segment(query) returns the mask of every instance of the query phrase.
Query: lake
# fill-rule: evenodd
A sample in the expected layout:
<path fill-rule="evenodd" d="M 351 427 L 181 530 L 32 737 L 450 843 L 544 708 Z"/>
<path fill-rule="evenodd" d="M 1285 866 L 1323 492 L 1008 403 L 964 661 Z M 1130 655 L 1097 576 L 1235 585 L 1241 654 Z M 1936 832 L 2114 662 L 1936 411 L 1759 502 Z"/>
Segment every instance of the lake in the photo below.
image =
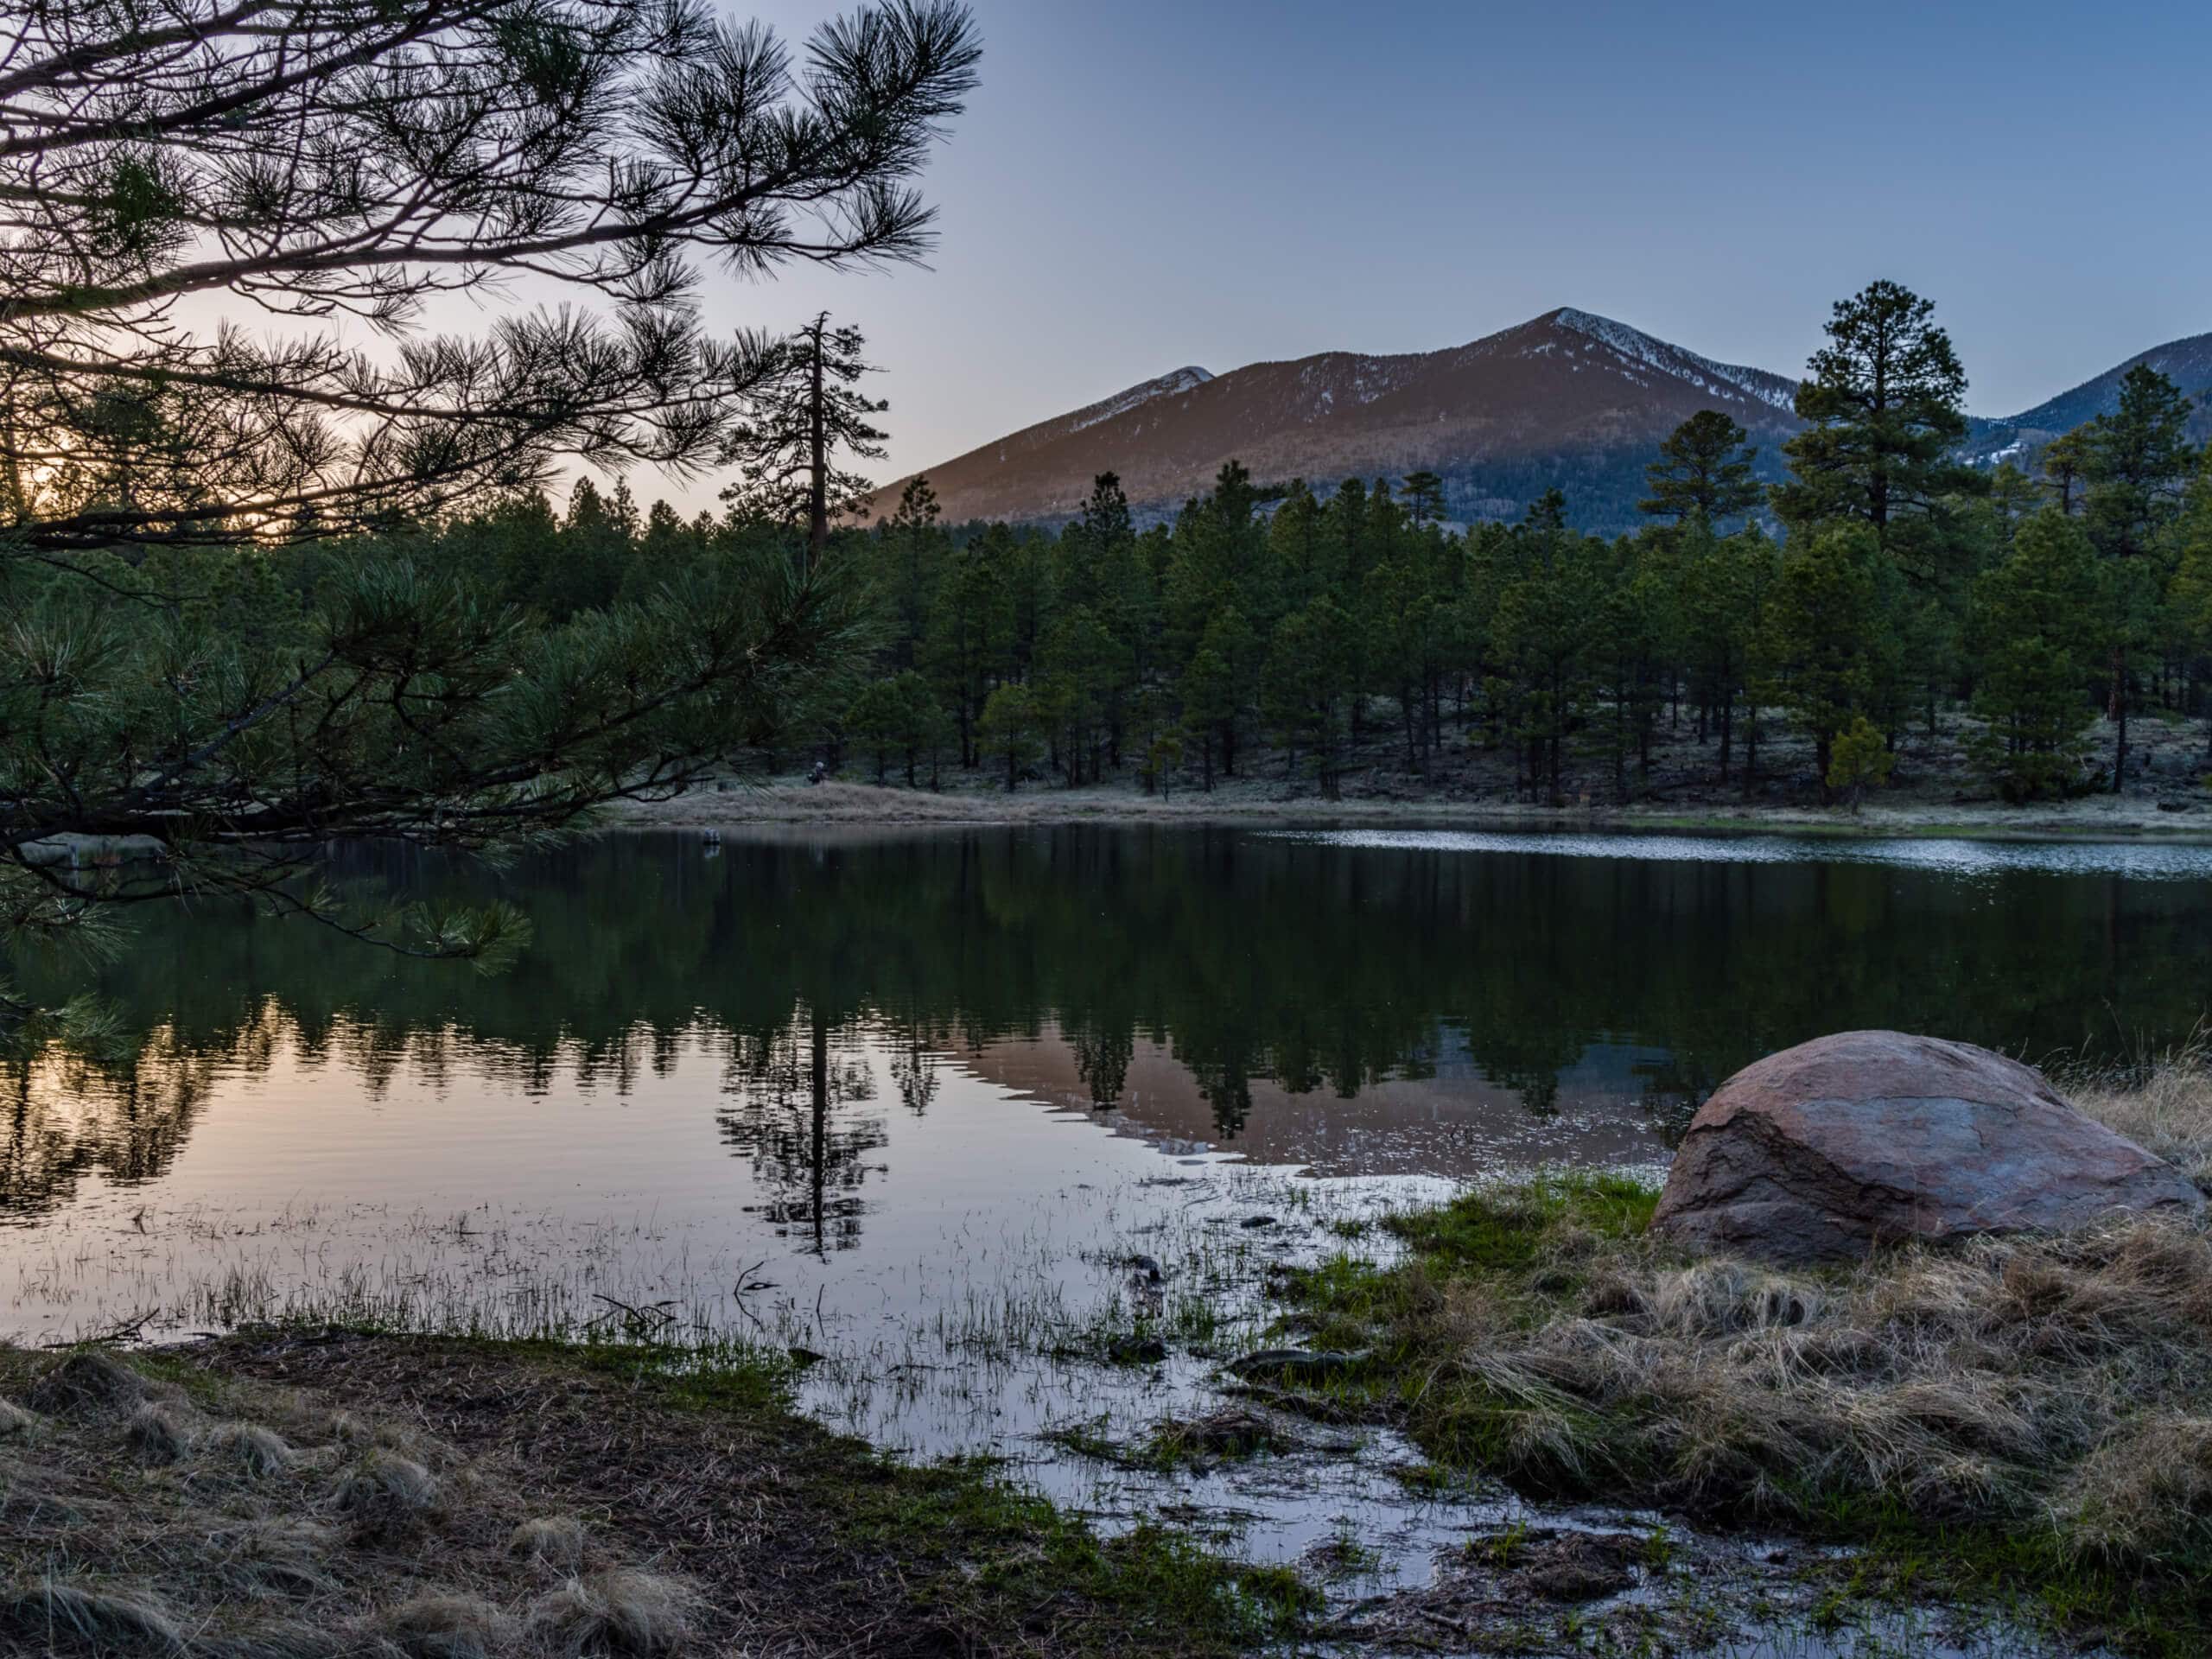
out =
<path fill-rule="evenodd" d="M 1695 1104 L 1734 1069 L 1773 1049 L 1835 1029 L 1894 1025 L 2023 1054 L 2116 1062 L 2188 1038 L 2212 985 L 2212 850 L 2203 847 L 1057 827 L 890 833 L 792 830 L 728 838 L 622 833 L 492 871 L 403 851 L 349 855 L 332 878 L 359 898 L 512 899 L 533 921 L 532 945 L 501 974 L 404 960 L 308 925 L 205 906 L 138 913 L 127 950 L 105 964 L 18 961 L 16 983 L 41 1001 L 93 991 L 111 1007 L 116 1036 L 98 1051 L 1 1054 L 0 1262 L 10 1337 L 36 1341 L 124 1326 L 168 1338 L 284 1313 L 496 1330 L 734 1338 L 803 1351 L 802 1399 L 824 1418 L 908 1452 L 985 1451 L 1022 1465 L 1039 1485 L 1109 1518 L 1193 1503 L 1191 1479 L 1099 1469 L 1066 1453 L 1071 1433 L 1122 1434 L 1207 1395 L 1216 1361 L 1263 1331 L 1267 1270 L 1338 1249 L 1387 1249 L 1365 1218 L 1474 1177 L 1560 1160 L 1658 1168 Z M 1387 1481 L 1388 1437 L 1362 1457 L 1225 1473 L 1227 1501 L 1198 1503 L 1255 1554 L 1294 1554 L 1332 1526 L 1356 1524 L 1416 1555 L 1450 1528 Z M 1166 1338 L 1165 1364 L 1106 1364 L 1113 1344 L 1137 1330 Z"/>

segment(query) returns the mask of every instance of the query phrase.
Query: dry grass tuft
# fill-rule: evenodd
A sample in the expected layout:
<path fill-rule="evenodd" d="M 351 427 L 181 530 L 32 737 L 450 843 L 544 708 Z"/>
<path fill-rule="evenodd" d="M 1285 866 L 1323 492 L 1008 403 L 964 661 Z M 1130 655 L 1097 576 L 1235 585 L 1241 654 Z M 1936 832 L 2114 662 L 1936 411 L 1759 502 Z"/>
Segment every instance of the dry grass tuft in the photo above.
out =
<path fill-rule="evenodd" d="M 0 1440 L 33 1434 L 40 1426 L 40 1420 L 36 1414 L 12 1402 L 0 1399 Z"/>
<path fill-rule="evenodd" d="M 370 1453 L 344 1474 L 334 1494 L 338 1505 L 365 1534 L 401 1533 L 422 1523 L 437 1510 L 442 1495 L 438 1480 L 422 1463 L 381 1449 Z"/>
<path fill-rule="evenodd" d="M 158 1464 L 175 1463 L 185 1455 L 193 1440 L 189 1430 L 176 1412 L 168 1406 L 150 1402 L 141 1405 L 132 1414 L 126 1427 L 126 1439 L 136 1452 L 148 1462 Z"/>
<path fill-rule="evenodd" d="M 696 1599 L 688 1588 L 672 1579 L 636 1571 L 613 1571 L 571 1580 L 533 1602 L 528 1621 L 531 1636 L 557 1659 L 660 1659 L 680 1653 L 690 1642 Z"/>
<path fill-rule="evenodd" d="M 2054 1505 L 2056 1518 L 2084 1548 L 2116 1560 L 2178 1555 L 2212 1541 L 2212 1420 L 2200 1414 L 2159 1410 L 2116 1427 L 2106 1436 L 2062 1491 Z"/>
<path fill-rule="evenodd" d="M 581 1570 L 587 1547 L 587 1534 L 582 1523 L 569 1516 L 528 1519 L 516 1527 L 509 1540 L 509 1553 L 572 1575 Z"/>
<path fill-rule="evenodd" d="M 2052 1080 L 2083 1111 L 2177 1166 L 2202 1189 L 2212 1193 L 2212 1031 L 2201 1030 L 2177 1049 L 2120 1067 L 2088 1071 L 2056 1069 Z"/>
<path fill-rule="evenodd" d="M 203 1455 L 219 1460 L 250 1479 L 263 1479 L 290 1465 L 296 1455 L 289 1445 L 274 1431 L 255 1424 L 234 1421 L 219 1424 L 200 1436 L 198 1444 Z"/>
<path fill-rule="evenodd" d="M 379 1622 L 382 1634 L 410 1659 L 487 1659 L 508 1648 L 507 1619 L 495 1606 L 482 1599 L 470 1595 L 431 1593 L 417 1596 L 386 1612 Z"/>
<path fill-rule="evenodd" d="M 74 1351 L 47 1370 L 32 1385 L 28 1401 L 35 1409 L 50 1415 L 119 1408 L 136 1405 L 147 1395 L 146 1385 L 139 1375 L 104 1349 L 91 1348 Z"/>
<path fill-rule="evenodd" d="M 181 1655 L 187 1651 L 186 1641 L 173 1615 L 149 1592 L 93 1588 L 49 1578 L 0 1589 L 0 1627 L 22 1641 L 43 1645 L 22 1651 L 58 1652 L 78 1647 L 104 1655 Z"/>
<path fill-rule="evenodd" d="M 331 1529 L 302 1517 L 277 1515 L 217 1535 L 213 1541 L 224 1552 L 207 1571 L 239 1593 L 257 1601 L 275 1596 L 305 1601 L 334 1593 L 340 1586 L 323 1560 L 339 1546 L 339 1536 Z"/>

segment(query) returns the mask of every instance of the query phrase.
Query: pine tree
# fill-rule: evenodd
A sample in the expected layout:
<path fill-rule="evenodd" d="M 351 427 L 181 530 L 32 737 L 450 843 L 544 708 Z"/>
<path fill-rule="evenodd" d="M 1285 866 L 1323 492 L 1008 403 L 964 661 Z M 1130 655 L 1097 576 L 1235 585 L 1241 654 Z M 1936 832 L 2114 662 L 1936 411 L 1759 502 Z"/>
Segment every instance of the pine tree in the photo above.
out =
<path fill-rule="evenodd" d="M 1894 767 L 1894 757 L 1888 749 L 1882 734 L 1863 715 L 1856 715 L 1847 727 L 1835 734 L 1831 747 L 1831 758 L 1823 776 L 1827 788 L 1843 794 L 1855 816 L 1866 789 L 1879 787 L 1887 781 Z"/>
<path fill-rule="evenodd" d="M 1402 480 L 1402 495 L 1408 518 L 1417 526 L 1424 526 L 1441 520 L 1445 509 L 1445 486 L 1442 478 L 1433 471 L 1420 470 L 1408 475 Z"/>
<path fill-rule="evenodd" d="M 857 512 L 872 486 L 868 479 L 845 468 L 840 456 L 880 461 L 885 435 L 871 423 L 889 406 L 858 391 L 859 380 L 875 370 L 864 359 L 865 338 L 854 326 L 831 328 L 826 310 L 780 340 L 753 330 L 741 334 L 739 346 L 748 394 L 747 416 L 727 435 L 719 459 L 741 474 L 721 495 L 734 510 L 805 528 L 809 568 L 818 568 L 825 554 L 831 518 Z"/>
<path fill-rule="evenodd" d="M 896 628 L 893 653 L 894 665 L 902 670 L 915 668 L 920 660 L 921 638 L 928 617 L 934 586 L 949 548 L 949 539 L 938 525 L 942 509 L 927 477 L 917 474 L 903 486 L 898 509 L 885 528 L 884 537 L 890 559 L 889 578 Z"/>
<path fill-rule="evenodd" d="M 1661 458 L 1645 468 L 1651 495 L 1639 503 L 1639 511 L 1654 518 L 1668 517 L 1679 524 L 1698 516 L 1712 524 L 1746 513 L 1759 504 L 1766 492 L 1752 475 L 1758 450 L 1747 446 L 1748 433 L 1725 412 L 1701 410 L 1677 427 L 1662 446 Z"/>
<path fill-rule="evenodd" d="M 2166 578 L 2163 532 L 2178 518 L 2194 459 L 2186 438 L 2190 403 L 2165 376 L 2139 362 L 2123 378 L 2117 410 L 2100 416 L 2078 432 L 2085 526 L 2102 560 L 2103 614 L 2109 673 L 2107 714 L 2115 731 L 2112 790 L 2123 789 L 2128 755 L 2128 722 L 2134 696 L 2133 657 L 2155 641 Z"/>
<path fill-rule="evenodd" d="M 1006 787 L 1010 793 L 1017 789 L 1021 772 L 1045 756 L 1044 718 L 1028 686 L 1007 683 L 992 691 L 977 723 L 977 747 L 983 758 L 1005 766 Z"/>
<path fill-rule="evenodd" d="M 1837 302 L 1826 329 L 1831 343 L 1813 356 L 1796 401 L 1796 413 L 1810 425 L 1784 445 L 1793 476 L 1771 493 L 1776 510 L 1794 534 L 1839 519 L 1867 524 L 1880 551 L 1914 577 L 1929 582 L 1949 575 L 1957 531 L 1951 520 L 1950 498 L 1979 493 L 1986 486 L 1980 474 L 1955 461 L 1953 451 L 1968 430 L 1962 404 L 1967 380 L 1946 332 L 1933 322 L 1934 303 L 1893 283 L 1878 280 L 1849 300 Z"/>
<path fill-rule="evenodd" d="M 2075 511 L 2080 491 L 2085 451 L 2086 429 L 2078 429 L 2052 440 L 2044 448 L 2039 463 L 2045 486 L 2061 514 L 2070 516 Z"/>
<path fill-rule="evenodd" d="M 1986 724 L 1969 746 L 1977 763 L 2012 800 L 2065 791 L 2082 770 L 2091 709 L 2086 690 L 2095 672 L 2092 642 L 2099 588 L 2094 550 L 2077 523 L 2055 505 L 2024 522 L 2005 559 L 1976 578 L 1970 639 L 1980 666 L 1973 698 L 1974 711 Z"/>
<path fill-rule="evenodd" d="M 1845 522 L 1808 537 L 1796 537 L 1786 547 L 1766 606 L 1760 645 L 1763 678 L 1815 745 L 1817 772 L 1826 789 L 1836 734 L 1866 710 L 1877 678 L 1876 658 L 1885 632 L 1884 569 L 1877 540 L 1869 527 Z"/>

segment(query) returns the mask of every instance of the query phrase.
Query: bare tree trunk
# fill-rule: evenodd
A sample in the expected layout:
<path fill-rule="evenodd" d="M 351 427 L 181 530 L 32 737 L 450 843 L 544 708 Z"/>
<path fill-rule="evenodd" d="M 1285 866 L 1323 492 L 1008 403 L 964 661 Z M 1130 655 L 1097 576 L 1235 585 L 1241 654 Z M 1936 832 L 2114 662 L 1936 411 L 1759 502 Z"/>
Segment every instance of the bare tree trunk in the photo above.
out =
<path fill-rule="evenodd" d="M 810 528 L 809 532 L 809 571 L 818 570 L 825 553 L 828 532 L 827 466 L 827 443 L 825 426 L 823 355 L 827 311 L 819 315 L 808 331 L 811 340 Z"/>

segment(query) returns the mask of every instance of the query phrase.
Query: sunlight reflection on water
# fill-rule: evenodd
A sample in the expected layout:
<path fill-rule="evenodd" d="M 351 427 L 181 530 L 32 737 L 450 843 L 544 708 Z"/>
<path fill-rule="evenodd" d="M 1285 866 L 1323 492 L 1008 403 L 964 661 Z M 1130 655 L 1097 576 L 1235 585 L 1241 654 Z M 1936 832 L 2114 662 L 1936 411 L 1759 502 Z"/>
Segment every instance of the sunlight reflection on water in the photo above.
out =
<path fill-rule="evenodd" d="M 2113 875 L 2143 880 L 2212 880 L 2212 845 L 2168 842 L 1990 841 L 1960 838 L 1840 838 L 1766 835 L 1735 837 L 1653 834 L 1566 834 L 1481 831 L 1338 830 L 1265 832 L 1269 839 L 1301 842 L 1350 849 L 1418 851 L 1703 863 L 1877 865 L 1974 878 L 2018 871 L 2075 875 Z"/>

